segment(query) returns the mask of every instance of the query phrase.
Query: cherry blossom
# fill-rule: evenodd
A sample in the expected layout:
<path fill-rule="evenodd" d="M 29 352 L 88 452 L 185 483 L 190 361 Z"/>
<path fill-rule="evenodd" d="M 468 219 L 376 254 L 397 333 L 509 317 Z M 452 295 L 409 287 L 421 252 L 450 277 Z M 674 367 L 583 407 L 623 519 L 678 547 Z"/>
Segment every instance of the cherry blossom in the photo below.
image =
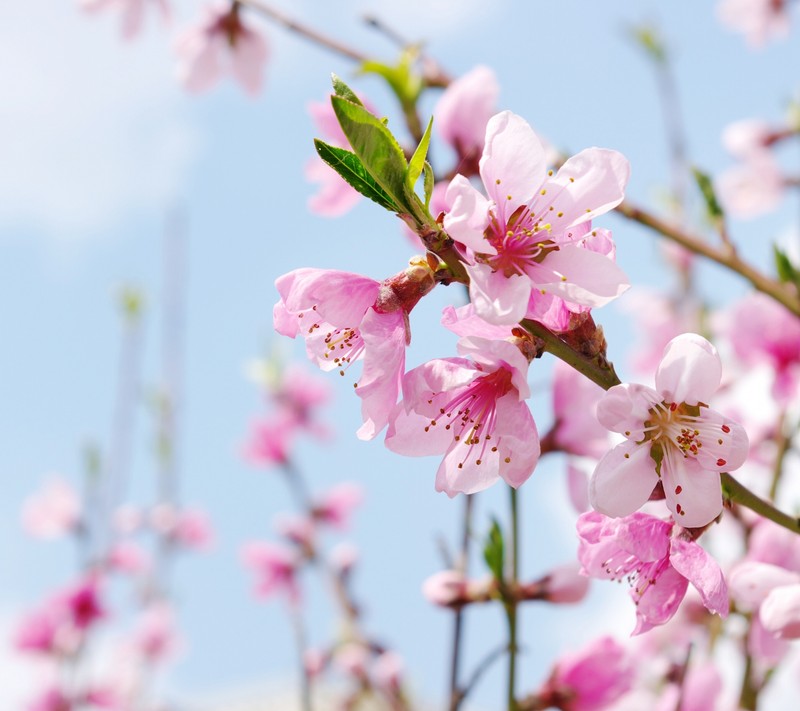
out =
<path fill-rule="evenodd" d="M 748 452 L 748 437 L 741 426 L 708 407 L 707 403 L 720 384 L 722 368 L 716 349 L 705 339 L 695 334 L 682 334 L 671 341 L 666 347 L 655 378 L 656 389 L 636 384 L 623 384 L 612 387 L 600 400 L 597 410 L 598 419 L 609 430 L 623 434 L 626 439 L 606 454 L 596 467 L 590 483 L 590 501 L 595 510 L 610 516 L 625 516 L 636 510 L 648 500 L 658 484 L 662 484 L 667 504 L 675 520 L 685 527 L 703 527 L 720 514 L 722 506 L 719 472 L 735 470 L 744 463 Z"/>
<path fill-rule="evenodd" d="M 206 7 L 202 18 L 198 24 L 188 29 L 177 38 L 175 47 L 179 58 L 178 77 L 189 92 L 198 93 L 208 90 L 226 73 L 231 75 L 247 93 L 254 95 L 258 93 L 263 83 L 264 66 L 268 58 L 268 48 L 261 35 L 244 24 L 240 18 L 239 4 Z"/>
<path fill-rule="evenodd" d="M 476 161 L 483 149 L 487 123 L 495 112 L 500 89 L 494 72 L 488 67 L 480 65 L 453 81 L 443 93 L 434 109 L 435 126 L 443 138 L 454 147 L 462 161 L 471 158 Z"/>
<path fill-rule="evenodd" d="M 754 48 L 760 47 L 769 39 L 786 36 L 790 29 L 788 10 L 789 0 L 721 0 L 717 6 L 717 14 L 721 22 L 732 30 L 744 34 L 748 45 Z"/>
<path fill-rule="evenodd" d="M 562 656 L 556 664 L 548 680 L 536 695 L 541 701 L 541 708 L 555 707 L 569 711 L 600 711 L 607 708 L 631 688 L 635 675 L 635 667 L 631 653 L 611 637 L 603 637 L 591 642 L 580 650 Z"/>
<path fill-rule="evenodd" d="M 715 181 L 715 188 L 723 205 L 732 215 L 744 219 L 749 219 L 771 212 L 779 206 L 786 192 L 786 181 L 779 164 L 772 152 L 765 149 L 748 155 L 740 162 L 719 175 Z"/>
<path fill-rule="evenodd" d="M 324 370 L 338 369 L 341 374 L 355 361 L 363 359 L 362 375 L 356 386 L 356 393 L 362 400 L 363 425 L 357 433 L 361 439 L 372 439 L 387 425 L 389 415 L 399 396 L 401 379 L 405 365 L 405 349 L 410 340 L 408 315 L 420 298 L 430 291 L 435 284 L 432 271 L 425 257 L 411 259 L 411 266 L 399 274 L 380 282 L 353 273 L 315 269 L 298 269 L 278 278 L 276 285 L 281 297 L 273 312 L 275 329 L 280 333 L 293 338 L 300 334 L 305 338 L 308 354 Z"/>
<path fill-rule="evenodd" d="M 106 8 L 113 8 L 121 13 L 121 33 L 124 39 L 133 39 L 141 30 L 143 23 L 146 6 L 156 6 L 161 13 L 163 19 L 168 19 L 170 15 L 169 7 L 166 0 L 79 0 L 80 7 L 88 11 L 93 12 L 102 10 Z"/>
<path fill-rule="evenodd" d="M 512 324 L 543 309 L 536 301 L 549 294 L 574 304 L 591 307 L 601 306 L 620 295 L 628 286 L 625 276 L 610 258 L 576 243 L 585 235 L 591 219 L 608 211 L 621 202 L 629 173 L 628 163 L 622 155 L 614 151 L 592 148 L 568 159 L 555 175 L 546 169 L 544 150 L 538 137 L 522 118 L 507 111 L 493 116 L 487 125 L 485 146 L 480 162 L 480 173 L 488 198 L 476 190 L 464 176 L 458 175 L 451 181 L 447 193 L 449 209 L 444 218 L 444 227 L 452 237 L 471 251 L 472 257 L 467 267 L 470 278 L 470 295 L 478 314 L 488 321 L 500 324 Z"/>
<path fill-rule="evenodd" d="M 635 513 L 623 518 L 612 519 L 595 512 L 588 512 L 579 517 L 577 527 L 580 542 L 578 556 L 585 574 L 597 578 L 615 580 L 627 580 L 631 586 L 631 596 L 636 605 L 637 622 L 633 635 L 640 634 L 669 621 L 676 612 L 686 593 L 689 581 L 698 590 L 705 606 L 710 612 L 726 616 L 728 612 L 728 597 L 727 586 L 721 570 L 715 560 L 682 528 L 647 514 Z"/>
<path fill-rule="evenodd" d="M 411 456 L 421 456 L 444 453 L 444 458 L 437 472 L 435 487 L 452 497 L 459 493 L 473 493 L 489 487 L 501 478 L 515 488 L 527 480 L 536 466 L 540 451 L 538 434 L 535 423 L 525 400 L 530 393 L 526 378 L 528 360 L 516 343 L 467 336 L 458 342 L 459 354 L 473 358 L 449 358 L 430 361 L 408 372 L 403 380 L 404 400 L 394 409 L 386 437 L 386 445 L 392 451 Z"/>
<path fill-rule="evenodd" d="M 348 526 L 353 510 L 363 502 L 364 494 L 363 488 L 354 482 L 342 482 L 332 488 L 314 504 L 312 512 L 313 518 L 318 521 L 340 530 L 345 530 Z"/>
<path fill-rule="evenodd" d="M 43 538 L 56 538 L 75 531 L 80 524 L 81 518 L 81 503 L 77 494 L 71 485 L 63 479 L 55 477 L 48 481 L 40 491 L 28 498 L 23 507 L 22 516 L 23 527 L 29 534 Z"/>
<path fill-rule="evenodd" d="M 268 597 L 278 594 L 284 594 L 291 603 L 299 603 L 300 591 L 297 579 L 297 570 L 300 560 L 294 551 L 284 546 L 269 542 L 256 542 L 246 543 L 241 550 L 241 558 L 245 565 L 253 571 L 256 576 L 256 594 L 260 597 Z"/>

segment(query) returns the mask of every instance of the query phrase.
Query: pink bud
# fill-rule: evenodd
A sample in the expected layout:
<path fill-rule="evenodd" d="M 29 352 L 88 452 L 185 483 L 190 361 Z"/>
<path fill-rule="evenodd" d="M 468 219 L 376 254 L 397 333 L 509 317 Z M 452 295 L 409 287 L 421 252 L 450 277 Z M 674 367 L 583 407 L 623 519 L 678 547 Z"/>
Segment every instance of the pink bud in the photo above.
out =
<path fill-rule="evenodd" d="M 590 581 L 586 576 L 580 574 L 580 563 L 574 562 L 553 569 L 542 582 L 544 590 L 544 599 L 554 603 L 575 603 L 581 601 L 588 592 Z"/>

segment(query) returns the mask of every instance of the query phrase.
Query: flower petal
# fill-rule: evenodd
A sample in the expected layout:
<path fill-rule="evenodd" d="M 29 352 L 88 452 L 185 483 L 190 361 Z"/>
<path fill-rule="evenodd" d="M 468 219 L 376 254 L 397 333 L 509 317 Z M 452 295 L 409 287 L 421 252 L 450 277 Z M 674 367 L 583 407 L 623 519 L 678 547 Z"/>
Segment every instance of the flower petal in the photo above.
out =
<path fill-rule="evenodd" d="M 637 441 L 644 439 L 644 422 L 650 418 L 649 409 L 662 400 L 658 394 L 652 389 L 642 385 L 625 383 L 611 387 L 598 401 L 596 412 L 598 421 L 607 429 L 624 435 L 632 440 Z"/>
<path fill-rule="evenodd" d="M 449 183 L 445 196 L 446 203 L 449 209 L 444 216 L 444 228 L 453 239 L 463 244 L 476 252 L 487 254 L 496 254 L 496 250 L 484 237 L 484 231 L 489 223 L 489 201 L 471 185 L 467 178 L 459 174 Z"/>
<path fill-rule="evenodd" d="M 517 324 L 525 315 L 531 291 L 531 282 L 526 276 L 514 275 L 509 277 L 485 264 L 478 264 L 473 266 L 467 265 L 466 269 L 470 277 L 470 297 L 477 315 L 492 324 L 505 325 Z"/>
<path fill-rule="evenodd" d="M 528 203 L 541 186 L 546 174 L 545 156 L 541 142 L 533 130 L 525 120 L 508 110 L 492 116 L 487 125 L 485 146 L 480 162 L 480 174 L 487 192 L 495 202 L 499 219 L 504 225 L 508 215 L 521 205 Z"/>
<path fill-rule="evenodd" d="M 561 167 L 555 177 L 545 183 L 549 205 L 546 218 L 551 224 L 553 234 L 561 233 L 569 227 L 588 221 L 599 215 L 606 213 L 622 201 L 630 173 L 630 166 L 626 158 L 617 151 L 598 148 L 588 148 L 569 158 Z"/>
<path fill-rule="evenodd" d="M 664 353 L 656 374 L 656 388 L 666 401 L 681 404 L 695 405 L 701 402 L 707 404 L 720 385 L 722 370 L 721 362 L 715 347 L 703 337 L 692 333 L 684 333 L 671 340 L 665 348 Z"/>
<path fill-rule="evenodd" d="M 645 588 L 638 590 L 631 590 L 631 596 L 636 603 L 637 626 L 631 635 L 637 635 L 647 631 L 654 626 L 665 624 L 673 617 L 685 595 L 689 582 L 671 566 L 667 566 L 657 578 L 640 582 Z"/>
<path fill-rule="evenodd" d="M 796 573 L 771 564 L 754 561 L 745 561 L 735 567 L 730 576 L 730 589 L 738 608 L 746 612 L 754 611 L 761 605 L 772 590 L 779 587 L 800 584 L 800 576 Z"/>
<path fill-rule="evenodd" d="M 599 253 L 571 244 L 561 245 L 558 250 L 550 253 L 541 264 L 534 265 L 535 273 L 530 275 L 537 287 L 570 302 L 591 307 L 601 307 L 625 292 L 631 286 L 624 272 L 613 260 Z"/>
<path fill-rule="evenodd" d="M 714 471 L 705 470 L 692 457 L 685 457 L 670 446 L 665 446 L 661 472 L 666 501 L 676 523 L 686 528 L 701 527 L 713 521 L 722 512 L 722 495 L 719 474 Z"/>
<path fill-rule="evenodd" d="M 800 584 L 777 587 L 769 594 L 761 607 L 759 614 L 766 629 L 782 638 L 791 639 L 800 638 Z"/>
<path fill-rule="evenodd" d="M 670 551 L 670 563 L 681 575 L 688 579 L 701 595 L 705 607 L 711 612 L 723 616 L 727 616 L 729 608 L 728 586 L 718 563 L 697 543 L 680 537 L 676 537 L 671 540 Z"/>
<path fill-rule="evenodd" d="M 596 467 L 590 482 L 589 496 L 592 508 L 608 516 L 621 517 L 633 513 L 647 501 L 658 481 L 654 463 L 649 454 L 649 448 L 626 440 L 606 454 Z"/>

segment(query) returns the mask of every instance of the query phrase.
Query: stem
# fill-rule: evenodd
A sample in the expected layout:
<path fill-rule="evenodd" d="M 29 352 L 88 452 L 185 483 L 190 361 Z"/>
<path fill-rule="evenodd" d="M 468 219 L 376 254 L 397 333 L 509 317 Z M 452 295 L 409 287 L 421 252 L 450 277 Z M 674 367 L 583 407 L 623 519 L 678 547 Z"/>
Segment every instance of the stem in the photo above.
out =
<path fill-rule="evenodd" d="M 545 350 L 563 361 L 595 383 L 607 390 L 611 387 L 621 382 L 614 369 L 612 364 L 606 361 L 588 357 L 576 350 L 543 325 L 535 321 L 525 319 L 519 323 L 529 332 L 544 341 Z"/>
<path fill-rule="evenodd" d="M 518 603 L 516 599 L 505 597 L 504 602 L 509 630 L 508 651 L 509 655 L 507 701 L 508 711 L 516 711 L 517 705 L 515 695 L 516 673 L 517 637 L 517 607 Z M 516 589 L 519 573 L 519 530 L 517 490 L 510 486 L 511 532 L 511 572 L 510 581 L 506 581 L 506 585 L 512 589 Z"/>
<path fill-rule="evenodd" d="M 464 610 L 462 606 L 455 609 L 454 617 L 450 673 L 450 694 L 449 711 L 458 711 L 461 703 L 469 690 L 469 685 L 463 691 L 458 688 L 458 676 L 461 653 L 461 646 L 463 635 L 463 624 Z M 461 548 L 457 569 L 467 578 L 469 558 L 469 548 L 473 502 L 473 495 L 466 495 L 463 510 Z"/>
<path fill-rule="evenodd" d="M 321 46 L 335 53 L 360 64 L 365 62 L 369 59 L 360 52 L 297 21 L 259 0 L 235 0 L 236 4 L 249 7 L 288 30 L 295 33 L 317 45 Z"/>
<path fill-rule="evenodd" d="M 753 684 L 753 660 L 748 651 L 745 657 L 745 667 L 742 678 L 742 684 L 740 692 L 739 707 L 745 711 L 756 711 L 758 699 L 758 690 Z"/>
<path fill-rule="evenodd" d="M 300 472 L 288 458 L 282 465 L 281 468 L 284 473 L 296 505 L 300 510 L 309 515 L 312 513 L 313 507 L 311 498 L 306 488 L 304 480 Z"/>
<path fill-rule="evenodd" d="M 783 284 L 765 275 L 740 258 L 731 244 L 724 244 L 719 247 L 713 246 L 699 236 L 688 232 L 624 200 L 616 209 L 620 214 L 653 230 L 679 244 L 690 251 L 705 257 L 737 273 L 750 282 L 754 288 L 768 295 L 780 303 L 796 316 L 800 317 L 800 297 L 785 288 Z"/>
<path fill-rule="evenodd" d="M 783 464 L 785 457 L 791 448 L 792 442 L 792 437 L 789 433 L 787 414 L 785 409 L 779 414 L 776 430 L 776 440 L 777 450 L 773 467 L 773 475 L 769 495 L 771 501 L 775 501 L 783 469 Z"/>
<path fill-rule="evenodd" d="M 300 678 L 300 695 L 301 707 L 303 711 L 312 711 L 310 680 L 305 664 L 306 638 L 305 628 L 301 617 L 299 608 L 290 603 L 292 623 L 298 655 L 298 659 Z"/>
<path fill-rule="evenodd" d="M 777 509 L 770 503 L 755 495 L 735 479 L 728 472 L 722 472 L 721 477 L 723 496 L 727 501 L 736 503 L 747 508 L 785 528 L 795 533 L 800 533 L 800 519 L 789 515 Z"/>

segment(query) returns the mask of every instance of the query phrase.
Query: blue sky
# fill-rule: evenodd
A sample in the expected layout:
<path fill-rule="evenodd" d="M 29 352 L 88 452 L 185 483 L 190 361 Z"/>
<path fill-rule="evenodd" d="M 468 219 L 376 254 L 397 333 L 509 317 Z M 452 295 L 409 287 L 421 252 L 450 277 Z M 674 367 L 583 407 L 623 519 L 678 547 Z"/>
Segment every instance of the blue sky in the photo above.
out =
<path fill-rule="evenodd" d="M 83 444 L 109 441 L 120 331 L 113 296 L 124 283 L 142 288 L 147 298 L 143 346 L 145 385 L 158 382 L 162 247 L 166 215 L 179 209 L 187 224 L 184 396 L 179 443 L 183 496 L 211 511 L 219 536 L 213 552 L 180 560 L 173 579 L 189 650 L 170 677 L 177 694 L 201 695 L 293 673 L 291 637 L 280 603 L 256 604 L 235 554 L 241 541 L 269 536 L 271 517 L 291 504 L 277 476 L 244 466 L 237 453 L 250 418 L 260 410 L 260 395 L 243 374 L 243 363 L 273 346 L 271 318 L 275 277 L 300 265 L 344 269 L 380 278 L 399 271 L 412 253 L 394 218 L 366 202 L 335 222 L 308 213 L 305 202 L 313 189 L 302 178 L 315 134 L 305 104 L 326 97 L 331 71 L 344 77 L 390 117 L 396 109 L 376 78 L 356 78 L 349 63 L 263 23 L 272 53 L 264 92 L 254 101 L 227 82 L 200 98 L 186 95 L 175 82 L 171 32 L 190 21 L 197 3 L 178 2 L 171 29 L 151 17 L 140 40 L 122 44 L 112 15 L 85 16 L 74 4 L 31 0 L 0 7 L 0 133 L 5 136 L 0 174 L 0 329 L 6 342 L 0 356 L 0 469 L 4 484 L 0 512 L 0 629 L 8 630 L 15 615 L 69 578 L 75 561 L 69 543 L 42 544 L 20 537 L 19 504 L 52 471 L 78 481 Z M 797 38 L 750 53 L 741 38 L 718 26 L 711 3 L 537 2 L 418 1 L 316 3 L 304 0 L 279 6 L 366 51 L 391 60 L 394 48 L 358 19 L 366 10 L 376 13 L 405 37 L 426 40 L 428 50 L 456 75 L 482 63 L 495 69 L 502 89 L 499 107 L 515 110 L 558 147 L 573 151 L 593 145 L 619 149 L 633 164 L 629 196 L 655 206 L 668 181 L 668 157 L 652 68 L 626 38 L 626 25 L 657 21 L 672 48 L 691 159 L 714 174 L 730 164 L 718 137 L 728 122 L 756 115 L 778 120 L 797 89 L 790 68 L 800 66 Z M 363 483 L 368 497 L 352 531 L 364 558 L 355 586 L 368 608 L 368 627 L 407 658 L 412 687 L 427 699 L 442 697 L 449 616 L 426 605 L 418 591 L 423 578 L 439 569 L 436 536 L 455 541 L 460 504 L 433 490 L 434 460 L 402 460 L 375 442 L 358 442 L 359 408 L 349 379 L 332 378 L 338 398 L 328 412 L 340 436 L 334 444 L 302 447 L 297 458 L 317 489 L 347 478 Z M 524 574 L 530 578 L 569 558 L 575 547 L 560 460 L 542 467 L 520 492 L 524 514 Z M 521 689 L 540 681 L 553 654 L 601 627 L 595 608 L 602 600 L 616 606 L 608 618 L 625 637 L 634 621 L 621 588 L 596 586 L 591 602 L 576 610 L 525 610 L 522 635 L 529 650 L 522 663 Z M 636 227 L 611 216 L 602 223 L 614 229 L 620 263 L 636 285 L 659 286 L 665 279 L 653 238 Z M 453 341 L 436 327 L 442 306 L 461 297 L 453 290 L 439 289 L 415 311 L 409 364 L 452 353 Z M 787 203 L 776 217 L 731 225 L 746 254 L 768 269 L 770 242 L 798 211 Z M 133 490 L 145 501 L 153 490 L 152 421 L 142 408 L 134 433 Z M 468 661 L 503 636 L 499 611 L 486 609 L 469 615 Z M 618 308 L 596 313 L 609 338 L 610 354 L 622 370 L 632 331 Z M 702 287 L 715 300 L 743 292 L 742 284 L 709 267 Z M 320 643 L 333 629 L 329 609 L 314 590 L 310 627 Z M 485 529 L 491 511 L 506 512 L 500 487 L 481 498 L 476 525 Z M 475 697 L 491 709 L 500 692 L 500 674 L 489 675 Z M 543 432 L 550 414 L 541 397 L 533 410 Z M 531 383 L 544 382 L 549 363 L 532 368 Z M 0 695 L 0 709 L 17 708 Z M 303 349 L 282 344 L 299 359 Z"/>

